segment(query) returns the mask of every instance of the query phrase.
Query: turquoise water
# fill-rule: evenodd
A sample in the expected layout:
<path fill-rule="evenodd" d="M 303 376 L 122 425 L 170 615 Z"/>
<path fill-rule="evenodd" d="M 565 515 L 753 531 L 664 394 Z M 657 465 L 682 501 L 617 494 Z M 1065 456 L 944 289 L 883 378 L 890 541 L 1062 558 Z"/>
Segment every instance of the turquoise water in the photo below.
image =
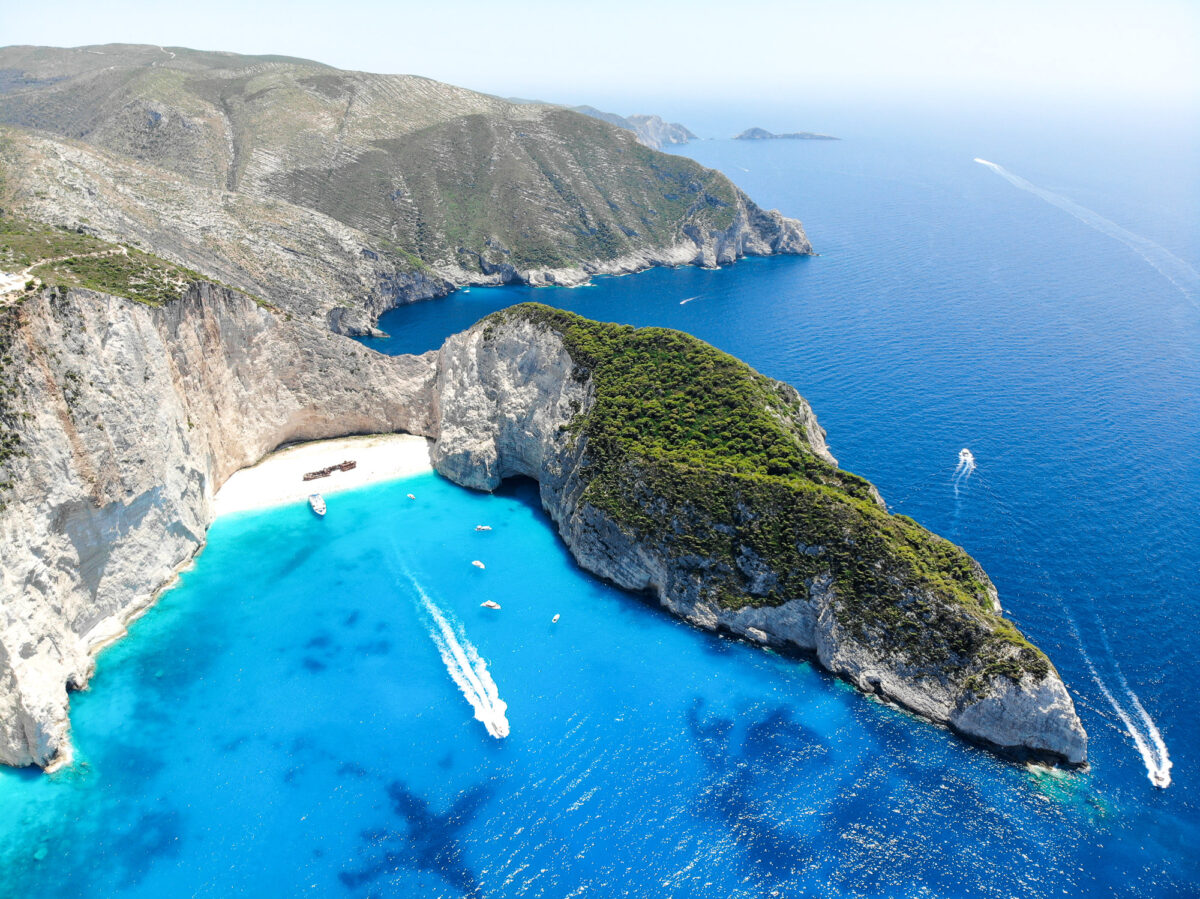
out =
<path fill-rule="evenodd" d="M 842 129 L 843 143 L 696 143 L 687 152 L 728 172 L 757 199 L 802 217 L 821 257 L 748 261 L 721 271 L 655 271 L 574 290 L 478 289 L 389 313 L 382 351 L 422 351 L 489 311 L 529 297 L 611 320 L 682 327 L 796 385 L 813 404 L 843 465 L 874 480 L 893 506 L 964 545 L 993 575 L 1010 616 L 1055 660 L 1091 737 L 1092 772 L 1056 778 L 1007 763 L 907 715 L 866 699 L 808 664 L 691 629 L 577 570 L 524 482 L 484 497 L 430 475 L 333 497 L 324 521 L 299 506 L 218 520 L 194 569 L 101 660 L 90 690 L 74 697 L 72 717 L 80 764 L 56 775 L 0 772 L 1 895 L 689 896 L 900 895 L 1194 895 L 1200 878 L 1195 658 L 1200 650 L 1200 518 L 1200 299 L 1160 250 L 1194 269 L 1200 265 L 1195 134 L 1103 141 L 1093 132 L 1012 133 L 1006 124 L 908 138 Z M 1100 217 L 1091 222 L 971 161 L 979 155 Z M 979 469 L 954 481 L 961 447 L 973 449 Z M 1151 243 L 1135 248 L 1104 229 L 1107 221 Z M 1167 790 L 1152 786 L 1149 773 L 1171 776 Z"/>
<path fill-rule="evenodd" d="M 303 504 L 215 522 L 199 564 L 102 660 L 91 688 L 72 706 L 79 765 L 49 778 L 4 772 L 7 895 L 25 895 L 47 887 L 66 895 L 565 895 L 582 888 L 603 895 L 788 895 L 813 877 L 895 887 L 894 864 L 919 854 L 927 881 L 952 890 L 967 876 L 981 887 L 1004 869 L 985 849 L 990 834 L 1005 834 L 1040 876 L 1063 876 L 1055 848 L 1013 830 L 1012 822 L 1031 818 L 1075 840 L 1114 813 L 1083 780 L 1042 780 L 851 691 L 804 663 L 690 629 L 574 568 L 525 481 L 489 498 L 425 475 L 329 498 L 330 513 L 320 521 Z M 475 647 L 505 709 L 512 733 L 503 741 L 490 736 L 440 653 L 433 607 L 466 652 Z M 939 851 L 927 846 L 927 832 L 959 818 L 976 822 Z M 479 607 L 486 598 L 501 604 L 499 613 Z M 964 837 L 978 848 L 963 856 Z"/>

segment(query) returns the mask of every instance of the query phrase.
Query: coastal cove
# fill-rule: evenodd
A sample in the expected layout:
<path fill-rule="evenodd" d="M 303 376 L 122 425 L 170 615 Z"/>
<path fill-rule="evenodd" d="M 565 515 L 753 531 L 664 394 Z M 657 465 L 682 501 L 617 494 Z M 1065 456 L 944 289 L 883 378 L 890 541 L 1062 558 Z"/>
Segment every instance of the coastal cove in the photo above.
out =
<path fill-rule="evenodd" d="M 193 569 L 102 658 L 90 687 L 71 701 L 76 764 L 52 775 L 0 770 L 0 894 L 227 895 L 235 892 L 340 895 L 791 895 L 821 887 L 835 894 L 1021 895 L 1038 893 L 1179 895 L 1197 881 L 1196 721 L 1189 711 L 1200 604 L 1191 590 L 1200 492 L 1196 304 L 1134 253 L 970 161 L 979 153 L 1170 244 L 1124 210 L 1137 207 L 1136 195 L 1107 197 L 1086 168 L 1037 170 L 985 147 L 968 153 L 863 139 L 834 142 L 706 142 L 686 151 L 789 214 L 802 213 L 821 257 L 745 261 L 729 268 L 657 270 L 574 289 L 478 288 L 386 313 L 380 324 L 392 337 L 362 342 L 389 352 L 425 352 L 494 309 L 531 299 L 603 319 L 686 329 L 798 388 L 812 404 L 842 465 L 876 482 L 891 507 L 967 548 L 996 581 L 1005 610 L 1060 669 L 1091 738 L 1092 772 L 1068 776 L 1006 763 L 912 716 L 864 697 L 805 662 L 696 630 L 578 570 L 527 480 L 509 480 L 493 495 L 466 491 L 429 472 L 331 494 L 324 521 L 301 502 L 219 516 Z M 968 476 L 954 468 L 964 445 L 979 463 Z M 501 715 L 512 730 L 502 741 L 488 734 Z"/>
<path fill-rule="evenodd" d="M 1030 774 L 902 712 L 871 702 L 808 664 L 695 630 L 581 572 L 571 563 L 528 482 L 516 482 L 491 495 L 467 491 L 428 473 L 331 496 L 327 518 L 317 520 L 303 502 L 218 518 L 195 565 L 100 663 L 91 687 L 72 702 L 76 764 L 53 775 L 0 771 L 6 896 L 53 888 L 59 895 L 163 895 L 316 890 L 331 894 L 487 895 L 504 883 L 559 893 L 585 885 L 604 893 L 629 888 L 624 872 L 655 858 L 667 885 L 692 896 L 760 895 L 874 859 L 889 845 L 919 840 L 918 822 L 947 812 L 921 798 L 930 789 L 979 823 L 963 838 L 980 842 L 997 821 L 1033 821 L 1078 840 L 1112 812 L 1089 793 L 1087 778 Z M 437 642 L 443 621 L 495 692 L 463 695 Z M 958 843 L 924 859 L 948 891 L 964 876 Z M 1040 861 L 1029 876 L 1061 869 L 1039 837 L 1022 836 L 1014 847 Z M 812 810 L 837 808 L 863 840 L 848 844 Z M 880 834 L 872 823 L 895 801 L 913 817 Z M 475 718 L 492 718 L 500 703 L 512 733 L 500 741 Z M 663 821 L 689 837 L 682 846 L 644 837 Z M 980 887 L 996 870 L 970 855 Z M 670 659 L 671 678 L 645 660 Z M 876 784 L 872 801 L 855 798 L 865 784 Z M 499 602 L 499 613 L 478 608 L 484 598 Z M 881 869 L 878 889 L 898 885 Z M 529 824 L 508 827 L 514 813 Z"/>

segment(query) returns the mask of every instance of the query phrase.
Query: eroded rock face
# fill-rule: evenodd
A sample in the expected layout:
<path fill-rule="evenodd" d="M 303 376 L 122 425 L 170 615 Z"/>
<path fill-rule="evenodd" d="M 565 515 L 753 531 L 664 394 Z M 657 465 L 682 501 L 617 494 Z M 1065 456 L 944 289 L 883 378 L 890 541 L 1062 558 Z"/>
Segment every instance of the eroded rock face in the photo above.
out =
<path fill-rule="evenodd" d="M 572 433 L 571 422 L 593 402 L 593 386 L 587 372 L 574 361 L 559 335 L 545 326 L 517 318 L 502 322 L 487 320 L 447 341 L 440 353 L 435 405 L 439 437 L 433 451 L 434 466 L 453 481 L 477 489 L 493 490 L 505 476 L 523 474 L 539 480 L 542 502 L 579 565 L 629 590 L 651 592 L 666 609 L 698 626 L 728 631 L 759 643 L 786 646 L 814 653 L 821 664 L 865 691 L 875 693 L 972 738 L 1002 749 L 1081 764 L 1086 761 L 1086 737 L 1066 689 L 1054 668 L 1042 679 L 1026 674 L 1019 683 L 998 675 L 972 687 L 963 673 L 949 670 L 931 676 L 928 666 L 914 670 L 901 657 L 855 637 L 839 620 L 832 575 L 811 577 L 803 594 L 731 609 L 705 590 L 706 571 L 716 568 L 716 560 L 676 555 L 662 541 L 639 539 L 586 499 L 587 440 Z M 765 596 L 778 579 L 764 560 L 744 552 L 736 560 L 748 592 Z M 806 403 L 801 405 L 800 426 L 814 451 L 831 462 L 821 430 Z M 821 546 L 797 548 L 801 552 L 820 554 Z"/>
<path fill-rule="evenodd" d="M 430 434 L 435 357 L 385 357 L 312 325 L 291 322 L 240 294 L 204 284 L 180 302 L 156 309 L 88 291 L 44 292 L 8 315 L 5 417 L 21 429 L 20 455 L 8 460 L 12 488 L 0 493 L 0 759 L 14 765 L 61 763 L 70 757 L 67 690 L 88 683 L 95 651 L 123 634 L 126 623 L 147 607 L 175 570 L 199 549 L 212 516 L 211 496 L 229 475 L 284 443 L 359 433 L 394 432 Z"/>

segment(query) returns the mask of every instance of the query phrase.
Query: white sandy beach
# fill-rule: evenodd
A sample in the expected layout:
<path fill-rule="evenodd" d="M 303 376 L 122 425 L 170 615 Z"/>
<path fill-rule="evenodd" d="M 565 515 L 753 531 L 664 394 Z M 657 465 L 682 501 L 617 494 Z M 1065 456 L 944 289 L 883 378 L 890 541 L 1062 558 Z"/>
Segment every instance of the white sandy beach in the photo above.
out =
<path fill-rule="evenodd" d="M 316 491 L 324 495 L 432 470 L 429 456 L 430 440 L 403 433 L 349 437 L 299 444 L 268 455 L 255 466 L 240 470 L 231 476 L 214 496 L 214 512 L 216 516 L 286 504 L 304 499 Z M 302 481 L 303 474 L 347 461 L 354 460 L 358 466 L 350 471 L 334 471 L 328 476 L 309 481 Z"/>

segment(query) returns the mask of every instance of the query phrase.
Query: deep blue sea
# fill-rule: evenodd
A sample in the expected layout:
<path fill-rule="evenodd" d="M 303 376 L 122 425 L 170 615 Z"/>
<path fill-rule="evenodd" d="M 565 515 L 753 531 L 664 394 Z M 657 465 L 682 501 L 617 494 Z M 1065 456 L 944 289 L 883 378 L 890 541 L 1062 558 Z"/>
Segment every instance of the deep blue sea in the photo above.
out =
<path fill-rule="evenodd" d="M 331 497 L 324 521 L 300 505 L 218 519 L 196 564 L 100 663 L 91 687 L 72 701 L 78 764 L 58 774 L 0 771 L 0 896 L 792 897 L 797 896 L 1186 896 L 1200 893 L 1200 726 L 1194 705 L 1200 672 L 1200 166 L 1194 121 L 1116 127 L 1111 122 L 857 119 L 847 111 L 836 123 L 842 142 L 696 142 L 683 152 L 727 173 L 761 203 L 802 218 L 819 257 L 748 260 L 723 270 L 659 270 L 575 289 L 475 289 L 385 315 L 381 352 L 425 351 L 492 310 L 530 298 L 607 320 L 682 328 L 793 384 L 812 402 L 842 466 L 874 480 L 891 506 L 961 544 L 991 573 L 1008 613 L 1060 668 L 1090 736 L 1091 772 L 1061 775 L 1004 762 L 927 723 L 862 696 L 809 664 L 690 628 L 576 569 L 525 481 L 482 496 L 431 474 Z M 954 472 L 964 446 L 978 461 L 974 472 Z"/>

